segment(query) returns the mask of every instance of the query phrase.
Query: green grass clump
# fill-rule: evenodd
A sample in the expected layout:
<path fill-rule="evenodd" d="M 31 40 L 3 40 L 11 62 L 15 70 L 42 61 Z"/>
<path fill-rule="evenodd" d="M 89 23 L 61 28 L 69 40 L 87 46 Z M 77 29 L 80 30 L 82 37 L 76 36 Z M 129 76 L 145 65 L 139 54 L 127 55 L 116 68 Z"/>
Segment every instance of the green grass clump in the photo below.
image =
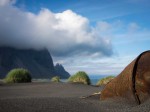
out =
<path fill-rule="evenodd" d="M 104 78 L 103 78 L 98 81 L 96 85 L 98 86 L 105 85 L 111 81 L 111 80 L 115 78 L 115 76 L 108 76 Z"/>
<path fill-rule="evenodd" d="M 60 77 L 56 76 L 51 78 L 51 82 L 60 82 Z"/>
<path fill-rule="evenodd" d="M 68 82 L 76 82 L 85 84 L 90 85 L 91 83 L 90 79 L 87 74 L 83 71 L 80 71 L 78 72 L 74 75 L 69 77 Z"/>
<path fill-rule="evenodd" d="M 20 83 L 31 82 L 32 79 L 31 76 L 30 72 L 28 70 L 20 68 L 16 68 L 18 69 L 14 69 L 10 71 L 7 75 L 4 80 L 6 83 Z"/>

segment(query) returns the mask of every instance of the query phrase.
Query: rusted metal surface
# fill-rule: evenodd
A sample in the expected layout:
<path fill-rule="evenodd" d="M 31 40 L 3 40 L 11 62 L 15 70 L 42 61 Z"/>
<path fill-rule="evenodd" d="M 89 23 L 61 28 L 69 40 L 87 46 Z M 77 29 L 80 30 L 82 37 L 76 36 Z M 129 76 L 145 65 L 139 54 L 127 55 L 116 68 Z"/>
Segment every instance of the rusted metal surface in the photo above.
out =
<path fill-rule="evenodd" d="M 102 90 L 100 100 L 105 100 L 111 98 L 122 97 L 132 101 L 137 102 L 137 104 L 140 104 L 147 100 L 150 96 L 150 51 L 146 51 L 141 54 L 126 67 L 119 75 L 106 85 L 104 89 Z"/>

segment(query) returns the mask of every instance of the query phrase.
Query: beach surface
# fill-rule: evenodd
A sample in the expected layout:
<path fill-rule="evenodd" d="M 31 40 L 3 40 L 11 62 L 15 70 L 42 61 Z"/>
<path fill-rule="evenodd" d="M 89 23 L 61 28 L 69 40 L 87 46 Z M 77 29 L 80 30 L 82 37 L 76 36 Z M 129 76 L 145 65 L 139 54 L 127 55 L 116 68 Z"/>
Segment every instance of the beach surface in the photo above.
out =
<path fill-rule="evenodd" d="M 100 91 L 104 88 L 103 87 L 99 87 L 88 85 L 79 84 L 67 83 L 62 83 L 42 82 L 32 82 L 34 83 L 30 83 L 10 84 L 5 84 L 1 83 L 0 86 L 0 112 L 150 112 L 150 101 L 149 99 L 141 105 L 137 105 L 137 104 L 133 102 L 129 102 L 128 100 L 119 98 L 119 99 L 103 101 L 100 101 L 100 96 L 98 95 L 84 99 L 79 98 L 82 96 L 87 96 Z"/>

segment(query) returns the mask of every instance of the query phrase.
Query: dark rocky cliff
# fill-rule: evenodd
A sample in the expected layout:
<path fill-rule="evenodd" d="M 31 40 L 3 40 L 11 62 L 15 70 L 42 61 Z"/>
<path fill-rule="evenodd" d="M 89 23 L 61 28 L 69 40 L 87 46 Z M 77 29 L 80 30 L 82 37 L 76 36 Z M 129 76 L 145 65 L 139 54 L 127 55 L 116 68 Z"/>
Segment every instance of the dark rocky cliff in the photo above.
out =
<path fill-rule="evenodd" d="M 70 75 L 64 68 L 61 64 L 57 63 L 54 68 L 55 68 L 55 70 L 56 74 L 60 76 L 62 78 L 68 78 Z"/>
<path fill-rule="evenodd" d="M 33 78 L 50 78 L 57 75 L 53 64 L 53 61 L 50 54 L 47 49 L 41 50 L 30 50 L 32 49 L 25 50 L 21 50 L 9 47 L 0 47 L 0 78 L 4 78 L 8 72 L 9 71 L 14 68 L 23 68 L 28 69 L 31 73 Z M 62 78 L 67 78 L 68 76 L 68 74 L 63 74 L 59 73 L 61 74 L 57 74 L 58 75 Z"/>

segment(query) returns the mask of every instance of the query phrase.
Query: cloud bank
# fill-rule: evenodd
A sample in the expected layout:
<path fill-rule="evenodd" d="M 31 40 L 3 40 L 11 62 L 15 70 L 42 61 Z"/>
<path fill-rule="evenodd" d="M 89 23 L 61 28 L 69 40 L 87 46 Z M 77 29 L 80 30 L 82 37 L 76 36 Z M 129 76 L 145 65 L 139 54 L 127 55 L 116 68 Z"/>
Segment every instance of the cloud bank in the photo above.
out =
<path fill-rule="evenodd" d="M 27 11 L 23 11 L 18 8 L 14 5 L 14 1 L 6 0 L 1 0 L 0 3 L 0 46 L 8 46 L 20 48 L 25 49 L 31 48 L 35 49 L 39 49 L 46 48 L 51 52 L 53 56 L 65 56 L 82 54 L 83 55 L 90 55 L 109 56 L 113 53 L 112 51 L 112 47 L 111 42 L 108 38 L 102 37 L 100 35 L 96 27 L 91 27 L 88 19 L 82 16 L 77 14 L 71 10 L 67 10 L 63 12 L 58 13 L 54 13 L 48 9 L 43 8 L 36 14 Z"/>

